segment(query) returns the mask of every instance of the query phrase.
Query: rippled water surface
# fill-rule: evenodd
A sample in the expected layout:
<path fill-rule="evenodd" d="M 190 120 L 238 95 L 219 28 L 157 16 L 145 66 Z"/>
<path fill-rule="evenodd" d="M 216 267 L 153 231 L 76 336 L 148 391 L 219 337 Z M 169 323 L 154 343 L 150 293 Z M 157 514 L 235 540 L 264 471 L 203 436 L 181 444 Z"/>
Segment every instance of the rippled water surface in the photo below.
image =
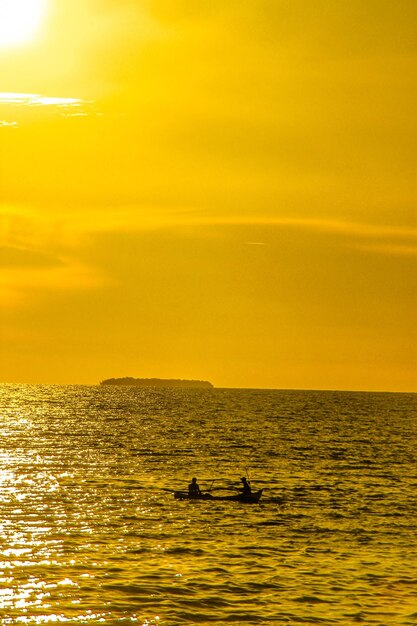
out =
<path fill-rule="evenodd" d="M 100 624 L 138 623 L 144 625 L 209 624 L 370 624 L 382 626 L 417 624 L 417 395 L 401 394 L 236 390 L 199 390 L 1 385 L 0 390 L 0 533 L 0 613 L 2 625 L 53 623 Z M 221 501 L 174 501 L 171 489 L 185 489 L 192 476 L 197 476 L 202 488 L 232 486 L 248 470 L 254 488 L 265 488 L 260 505 Z"/>

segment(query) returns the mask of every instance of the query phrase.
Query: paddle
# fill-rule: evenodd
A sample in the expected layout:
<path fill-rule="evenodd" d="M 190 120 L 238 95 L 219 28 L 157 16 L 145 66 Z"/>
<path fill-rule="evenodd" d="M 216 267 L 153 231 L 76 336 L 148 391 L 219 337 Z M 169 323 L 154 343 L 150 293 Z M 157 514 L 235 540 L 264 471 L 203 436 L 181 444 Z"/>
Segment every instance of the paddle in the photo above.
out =
<path fill-rule="evenodd" d="M 215 487 L 208 490 L 206 491 L 211 491 L 226 490 L 230 491 L 231 490 L 236 489 L 236 487 L 231 486 L 229 487 Z"/>

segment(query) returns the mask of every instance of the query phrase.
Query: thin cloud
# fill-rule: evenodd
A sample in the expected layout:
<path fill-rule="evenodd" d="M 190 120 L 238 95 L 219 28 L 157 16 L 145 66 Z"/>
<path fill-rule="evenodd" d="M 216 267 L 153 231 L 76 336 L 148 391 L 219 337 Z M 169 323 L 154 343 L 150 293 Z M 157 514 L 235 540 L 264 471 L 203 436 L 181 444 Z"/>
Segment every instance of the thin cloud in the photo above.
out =
<path fill-rule="evenodd" d="M 41 219 L 31 214 L 29 209 L 18 209 L 14 212 L 13 207 L 2 207 L 2 218 L 0 224 L 0 266 L 2 270 L 0 278 L 0 308 L 8 308 L 23 304 L 29 299 L 34 292 L 50 290 L 54 291 L 75 290 L 94 288 L 103 284 L 103 276 L 98 269 L 80 260 L 80 238 L 69 234 L 53 216 L 45 216 Z"/>
<path fill-rule="evenodd" d="M 62 261 L 57 257 L 41 251 L 21 247 L 11 246 L 0 246 L 0 267 L 10 268 L 23 267 L 53 267 L 62 265 Z"/>
<path fill-rule="evenodd" d="M 104 282 L 96 269 L 85 265 L 74 259 L 67 258 L 59 267 L 16 267 L 2 271 L 0 279 L 0 308 L 9 308 L 24 303 L 35 292 L 50 290 L 54 292 L 95 288 Z"/>
<path fill-rule="evenodd" d="M 372 244 L 364 245 L 366 244 L 358 246 L 357 245 L 357 249 L 367 252 L 377 253 L 379 254 L 397 256 L 413 256 L 417 257 L 417 245 L 411 246 L 413 245 L 389 244 Z"/>
<path fill-rule="evenodd" d="M 80 240 L 76 237 L 101 232 L 111 232 L 138 231 L 150 229 L 166 229 L 185 226 L 240 226 L 279 227 L 308 232 L 308 231 L 354 239 L 365 239 L 404 242 L 412 245 L 417 244 L 417 228 L 396 226 L 327 218 L 294 217 L 275 215 L 216 214 L 198 207 L 163 206 L 155 205 L 132 205 L 120 206 L 110 205 L 66 210 L 60 206 L 59 213 L 52 207 L 40 212 L 39 207 L 19 206 L 0 207 L 3 214 L 3 227 L 0 239 L 13 233 L 25 233 L 26 238 L 33 232 L 43 233 L 50 240 L 57 237 L 56 228 L 65 240 L 73 244 Z M 264 245 L 263 241 L 249 240 L 247 244 Z"/>
<path fill-rule="evenodd" d="M 39 106 L 80 106 L 86 102 L 77 98 L 69 98 L 45 96 L 45 95 L 29 93 L 9 92 L 0 92 L 0 104 L 5 104 Z"/>
<path fill-rule="evenodd" d="M 299 220 L 283 220 L 281 223 L 288 226 L 301 228 L 307 231 L 312 229 L 312 231 L 344 238 L 349 246 L 366 252 L 390 255 L 417 256 L 417 229 L 401 227 L 395 227 L 337 220 L 303 219 Z M 358 240 L 365 240 L 363 239 L 372 240 L 368 243 L 358 243 Z M 371 243 L 378 239 L 379 243 Z"/>
<path fill-rule="evenodd" d="M 74 219 L 75 214 L 61 215 L 66 226 L 61 232 L 65 232 L 66 239 L 74 245 L 90 235 L 100 232 L 130 232 L 148 230 L 175 229 L 185 227 L 200 228 L 198 227 L 237 226 L 270 227 L 276 229 L 290 229 L 295 231 L 315 233 L 343 240 L 344 244 L 372 252 L 392 254 L 414 254 L 417 247 L 417 228 L 384 225 L 325 218 L 293 217 L 284 216 L 226 215 L 220 216 L 191 207 L 186 209 L 180 207 L 134 206 L 102 207 L 84 211 L 82 220 Z M 245 242 L 249 245 L 268 245 L 268 242 L 255 240 Z"/>
<path fill-rule="evenodd" d="M 20 127 L 18 120 L 11 118 L 16 116 L 19 120 L 19 112 L 30 109 L 47 110 L 56 112 L 63 117 L 69 117 L 95 115 L 100 115 L 94 108 L 94 102 L 72 97 L 67 97 L 51 96 L 35 93 L 5 92 L 0 92 L 0 110 L 3 110 L 9 119 L 0 120 L 0 127 Z"/>

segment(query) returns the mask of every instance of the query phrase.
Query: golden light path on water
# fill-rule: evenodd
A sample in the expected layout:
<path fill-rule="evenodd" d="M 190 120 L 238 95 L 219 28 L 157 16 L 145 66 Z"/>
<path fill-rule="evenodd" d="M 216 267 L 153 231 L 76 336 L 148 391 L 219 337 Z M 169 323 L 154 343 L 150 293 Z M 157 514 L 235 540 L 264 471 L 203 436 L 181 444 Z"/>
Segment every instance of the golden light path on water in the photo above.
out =
<path fill-rule="evenodd" d="M 279 392 L 240 390 L 146 390 L 117 388 L 1 385 L 0 390 L 0 608 L 2 625 L 59 623 L 88 624 L 138 623 L 144 626 L 191 624 L 258 624 L 315 623 L 326 626 L 357 624 L 411 626 L 417 617 L 415 528 L 417 520 L 415 489 L 417 398 L 411 394 L 356 394 L 324 392 Z M 241 474 L 249 470 L 255 488 L 265 488 L 259 506 L 220 501 L 191 502 L 174 500 L 171 488 L 185 487 L 194 474 L 205 489 L 211 485 L 233 489 Z"/>
<path fill-rule="evenodd" d="M 49 558 L 59 542 L 50 538 L 51 526 L 45 526 L 36 513 L 32 512 L 25 521 L 20 521 L 18 530 L 12 527 L 10 520 L 17 519 L 24 514 L 24 502 L 34 496 L 33 489 L 40 488 L 46 493 L 53 493 L 57 488 L 57 478 L 45 472 L 38 474 L 36 482 L 27 475 L 17 476 L 12 470 L 2 469 L 0 473 L 0 503 L 9 507 L 9 516 L 0 523 L 0 535 L 6 538 L 10 547 L 2 551 L 3 561 L 0 561 L 0 569 L 6 575 L 0 579 L 0 609 L 6 611 L 11 608 L 22 612 L 22 616 L 16 618 L 16 622 L 24 623 L 29 620 L 23 616 L 29 608 L 33 609 L 41 605 L 44 610 L 52 607 L 48 602 L 52 589 L 76 584 L 67 577 L 53 583 L 38 579 L 30 574 L 27 582 L 19 585 L 17 589 L 10 585 L 14 582 L 13 572 L 18 568 L 23 570 L 37 568 L 52 568 L 63 564 Z M 15 467 L 21 463 L 22 457 L 3 453 L 0 457 L 1 467 Z M 44 623 L 62 621 L 58 615 L 38 616 L 33 623 Z M 19 427 L 24 428 L 28 426 L 28 421 L 22 418 L 19 422 Z M 33 559 L 34 552 L 38 557 Z M 39 463 L 38 457 L 34 463 Z M 76 564 L 74 560 L 69 564 Z M 18 505 L 15 509 L 12 504 Z"/>

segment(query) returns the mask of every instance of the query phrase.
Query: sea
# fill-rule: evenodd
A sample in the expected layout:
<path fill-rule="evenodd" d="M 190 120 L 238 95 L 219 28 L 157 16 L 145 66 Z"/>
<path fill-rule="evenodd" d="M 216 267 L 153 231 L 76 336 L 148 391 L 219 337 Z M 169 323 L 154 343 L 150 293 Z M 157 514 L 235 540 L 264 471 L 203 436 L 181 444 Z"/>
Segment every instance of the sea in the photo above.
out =
<path fill-rule="evenodd" d="M 235 389 L 176 389 L 99 386 L 53 386 L 0 384 L 0 624 L 139 624 L 145 626 L 167 626 L 200 624 L 337 625 L 411 626 L 417 624 L 417 394 Z M 235 494 L 243 475 L 250 479 L 253 490 L 264 489 L 258 505 L 224 500 L 181 501 L 173 497 L 174 490 L 186 490 L 191 478 L 196 476 L 201 488 L 215 495 Z"/>

